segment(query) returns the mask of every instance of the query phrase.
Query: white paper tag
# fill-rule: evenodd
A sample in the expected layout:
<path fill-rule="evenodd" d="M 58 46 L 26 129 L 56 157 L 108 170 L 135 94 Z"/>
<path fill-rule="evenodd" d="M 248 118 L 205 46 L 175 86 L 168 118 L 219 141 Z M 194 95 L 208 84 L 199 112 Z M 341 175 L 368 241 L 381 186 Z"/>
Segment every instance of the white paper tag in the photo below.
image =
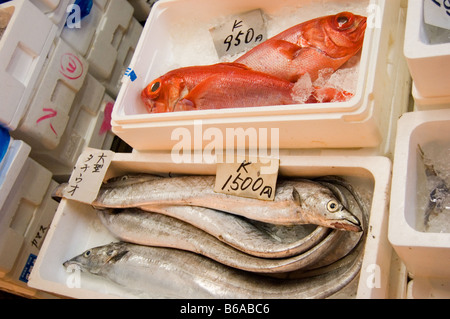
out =
<path fill-rule="evenodd" d="M 427 24 L 450 30 L 450 0 L 424 0 L 424 20 Z"/>
<path fill-rule="evenodd" d="M 96 198 L 106 173 L 115 153 L 111 151 L 86 148 L 84 152 L 79 157 L 73 171 L 67 187 L 63 195 L 65 198 L 74 200 L 89 204 L 91 204 Z"/>
<path fill-rule="evenodd" d="M 230 163 L 217 163 L 216 175 L 215 192 L 270 201 L 274 201 L 279 167 L 279 159 L 275 159 L 256 157 L 251 157 L 237 156 L 234 162 Z"/>
<path fill-rule="evenodd" d="M 254 47 L 267 39 L 266 23 L 265 23 L 261 9 L 258 9 L 240 14 L 229 18 L 228 22 L 210 29 L 210 32 L 212 36 L 217 53 L 220 58 L 226 55 L 232 56 L 239 53 Z"/>

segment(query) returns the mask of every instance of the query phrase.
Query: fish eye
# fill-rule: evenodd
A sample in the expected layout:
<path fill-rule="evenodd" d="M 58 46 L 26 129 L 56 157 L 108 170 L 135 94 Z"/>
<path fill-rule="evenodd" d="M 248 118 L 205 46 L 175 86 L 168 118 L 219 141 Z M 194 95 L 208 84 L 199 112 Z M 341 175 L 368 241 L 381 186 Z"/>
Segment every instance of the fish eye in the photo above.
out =
<path fill-rule="evenodd" d="M 338 202 L 334 200 L 330 200 L 327 204 L 327 209 L 329 212 L 334 213 L 338 211 L 339 210 L 339 206 Z"/>
<path fill-rule="evenodd" d="M 158 91 L 160 87 L 161 83 L 162 82 L 158 81 L 154 83 L 153 84 L 151 87 L 151 92 L 154 93 Z"/>
<path fill-rule="evenodd" d="M 87 250 L 83 255 L 84 257 L 89 258 L 91 254 L 91 250 Z"/>
<path fill-rule="evenodd" d="M 161 81 L 160 79 L 156 79 L 147 86 L 145 90 L 145 94 L 147 98 L 154 99 L 158 97 L 161 87 Z"/>
<path fill-rule="evenodd" d="M 353 26 L 354 19 L 354 15 L 348 12 L 344 12 L 342 13 L 337 15 L 335 19 L 335 25 L 338 30 L 344 30 L 348 29 Z"/>

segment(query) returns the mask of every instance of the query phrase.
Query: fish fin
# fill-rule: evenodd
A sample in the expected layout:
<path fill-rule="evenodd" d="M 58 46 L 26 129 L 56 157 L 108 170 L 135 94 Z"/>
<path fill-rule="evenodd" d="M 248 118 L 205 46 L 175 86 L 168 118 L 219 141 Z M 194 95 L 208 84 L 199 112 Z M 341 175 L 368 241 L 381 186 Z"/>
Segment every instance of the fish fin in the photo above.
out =
<path fill-rule="evenodd" d="M 246 70 L 252 69 L 251 68 L 242 63 L 234 62 L 222 62 L 215 65 L 221 65 L 234 67 Z"/>
<path fill-rule="evenodd" d="M 127 250 L 112 255 L 106 262 L 109 263 L 115 263 L 122 259 L 129 251 Z"/>
<path fill-rule="evenodd" d="M 287 58 L 287 59 L 292 60 L 296 59 L 299 54 L 300 50 L 301 52 L 302 47 L 296 44 L 283 40 L 274 40 L 272 46 L 279 52 Z"/>

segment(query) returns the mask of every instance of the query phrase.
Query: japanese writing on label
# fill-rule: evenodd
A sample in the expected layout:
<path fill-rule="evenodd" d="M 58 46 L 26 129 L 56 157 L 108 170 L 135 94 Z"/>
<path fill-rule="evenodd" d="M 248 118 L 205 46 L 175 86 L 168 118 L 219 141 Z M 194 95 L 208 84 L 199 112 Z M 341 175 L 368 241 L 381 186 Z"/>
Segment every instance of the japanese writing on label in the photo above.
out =
<path fill-rule="evenodd" d="M 228 22 L 216 27 L 211 28 L 210 31 L 219 58 L 228 55 L 232 56 L 252 48 L 267 39 L 266 25 L 261 10 L 257 9 L 236 16 L 230 17 Z"/>
<path fill-rule="evenodd" d="M 214 191 L 220 193 L 271 201 L 274 200 L 279 166 L 279 159 L 264 159 L 256 157 L 252 158 L 244 157 L 237 157 L 235 163 L 217 163 L 216 180 Z"/>
<path fill-rule="evenodd" d="M 93 149 L 87 148 L 80 156 L 73 171 L 64 195 L 65 198 L 79 201 L 91 204 L 95 200 L 107 170 L 114 156 L 114 152 L 110 151 Z"/>
<path fill-rule="evenodd" d="M 424 0 L 424 19 L 425 23 L 442 28 L 449 29 L 450 31 L 450 0 Z"/>

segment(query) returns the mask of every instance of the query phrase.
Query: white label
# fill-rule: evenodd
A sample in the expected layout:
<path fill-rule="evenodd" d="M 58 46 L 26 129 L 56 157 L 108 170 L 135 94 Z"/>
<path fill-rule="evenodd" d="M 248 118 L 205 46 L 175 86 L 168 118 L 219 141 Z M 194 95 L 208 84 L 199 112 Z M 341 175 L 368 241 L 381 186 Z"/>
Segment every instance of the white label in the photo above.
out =
<path fill-rule="evenodd" d="M 450 31 L 450 0 L 424 0 L 424 19 L 425 23 L 442 28 L 449 29 Z"/>
<path fill-rule="evenodd" d="M 210 30 L 214 43 L 219 58 L 227 55 L 231 56 L 252 48 L 267 39 L 267 35 L 266 26 L 261 9 L 255 10 L 240 14 L 229 18 L 228 22 L 216 27 L 211 28 Z"/>
<path fill-rule="evenodd" d="M 96 198 L 106 173 L 115 153 L 111 151 L 87 148 L 79 157 L 68 184 L 63 195 L 65 198 L 91 204 Z"/>
<path fill-rule="evenodd" d="M 274 200 L 279 166 L 279 159 L 272 159 L 256 157 L 247 157 L 237 156 L 234 163 L 217 163 L 215 192 L 270 201 Z"/>

